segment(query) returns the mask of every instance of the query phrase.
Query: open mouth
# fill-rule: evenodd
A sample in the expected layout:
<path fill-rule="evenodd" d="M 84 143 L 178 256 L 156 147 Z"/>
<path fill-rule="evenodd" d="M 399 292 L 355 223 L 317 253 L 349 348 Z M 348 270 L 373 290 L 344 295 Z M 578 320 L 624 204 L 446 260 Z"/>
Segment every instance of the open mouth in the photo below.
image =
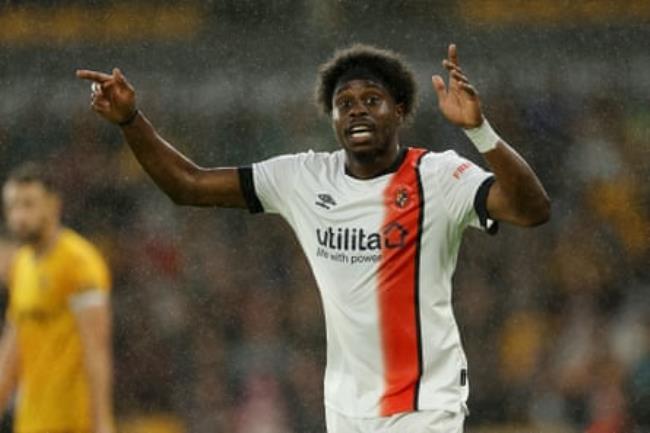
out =
<path fill-rule="evenodd" d="M 348 129 L 348 135 L 353 139 L 360 139 L 358 140 L 370 138 L 372 134 L 374 129 L 372 126 L 363 124 L 365 125 L 354 125 Z"/>

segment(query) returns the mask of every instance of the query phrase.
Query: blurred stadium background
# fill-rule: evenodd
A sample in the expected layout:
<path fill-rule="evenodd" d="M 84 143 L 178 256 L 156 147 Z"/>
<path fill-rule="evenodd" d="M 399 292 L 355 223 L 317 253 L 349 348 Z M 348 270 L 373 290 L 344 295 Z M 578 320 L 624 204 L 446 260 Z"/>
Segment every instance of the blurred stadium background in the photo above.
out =
<path fill-rule="evenodd" d="M 397 0 L 222 0 L 187 2 L 147 1 L 1 1 L 0 6 L 0 177 L 21 161 L 40 159 L 56 174 L 65 194 L 65 222 L 97 242 L 110 261 L 114 275 L 116 405 L 123 433 L 229 432 L 240 433 L 323 433 L 322 384 L 324 329 L 317 291 L 303 256 L 287 227 L 279 219 L 236 211 L 177 208 L 155 188 L 135 162 L 116 128 L 107 125 L 88 110 L 89 86 L 74 79 L 75 68 L 121 68 L 138 90 L 140 105 L 165 137 L 203 165 L 245 164 L 280 153 L 337 148 L 326 118 L 320 116 L 310 100 L 318 66 L 337 48 L 359 41 L 397 50 L 414 66 L 420 81 L 420 110 L 403 143 L 438 150 L 452 148 L 476 161 L 481 158 L 459 131 L 446 124 L 437 111 L 429 76 L 437 72 L 449 41 L 459 44 L 461 63 L 482 94 L 486 112 L 495 128 L 533 164 L 553 198 L 553 220 L 535 231 L 503 227 L 497 238 L 468 233 L 455 279 L 456 311 L 470 363 L 472 390 L 467 432 L 620 433 L 647 431 L 650 421 L 649 172 L 650 127 L 650 2 L 643 0 L 475 0 L 453 1 Z M 13 244 L 5 238 L 0 244 L 0 269 L 4 269 Z"/>

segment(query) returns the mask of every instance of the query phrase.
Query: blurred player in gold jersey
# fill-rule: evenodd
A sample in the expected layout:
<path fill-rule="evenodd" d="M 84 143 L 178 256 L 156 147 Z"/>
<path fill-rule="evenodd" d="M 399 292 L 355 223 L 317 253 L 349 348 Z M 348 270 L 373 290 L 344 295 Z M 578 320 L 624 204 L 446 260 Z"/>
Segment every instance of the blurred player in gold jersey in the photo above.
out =
<path fill-rule="evenodd" d="M 21 244 L 9 273 L 9 304 L 6 323 L 0 343 L 0 413 L 5 410 L 12 396 L 16 393 L 14 433 L 113 433 L 111 340 L 110 335 L 110 276 L 105 262 L 94 246 L 72 230 L 62 227 L 60 220 L 61 199 L 40 166 L 28 164 L 19 168 L 10 175 L 3 188 L 3 202 L 8 228 Z"/>

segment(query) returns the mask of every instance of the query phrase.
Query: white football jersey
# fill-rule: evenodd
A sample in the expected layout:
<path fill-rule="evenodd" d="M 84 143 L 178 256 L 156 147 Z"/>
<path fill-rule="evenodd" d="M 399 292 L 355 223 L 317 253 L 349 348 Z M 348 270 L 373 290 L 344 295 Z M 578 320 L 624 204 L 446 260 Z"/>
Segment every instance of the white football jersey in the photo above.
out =
<path fill-rule="evenodd" d="M 367 418 L 421 410 L 463 411 L 468 394 L 467 363 L 452 309 L 451 282 L 464 229 L 470 225 L 491 230 L 497 228 L 488 218 L 486 208 L 487 193 L 494 178 L 487 172 L 452 151 L 437 153 L 415 148 L 402 148 L 399 159 L 387 173 L 368 180 L 360 180 L 346 174 L 344 150 L 328 153 L 311 152 L 277 157 L 239 170 L 241 184 L 251 212 L 280 213 L 294 230 L 313 270 L 323 302 L 327 339 L 327 361 L 324 389 L 326 407 L 350 417 Z"/>

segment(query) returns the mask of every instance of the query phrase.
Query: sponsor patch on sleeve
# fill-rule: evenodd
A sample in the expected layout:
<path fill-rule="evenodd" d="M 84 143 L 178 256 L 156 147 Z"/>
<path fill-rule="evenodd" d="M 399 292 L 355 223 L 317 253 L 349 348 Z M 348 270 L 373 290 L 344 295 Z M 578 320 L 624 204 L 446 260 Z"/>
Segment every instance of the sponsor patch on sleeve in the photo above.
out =
<path fill-rule="evenodd" d="M 459 165 L 454 171 L 452 175 L 455 179 L 460 179 L 461 176 L 467 171 L 473 167 L 472 163 L 466 161 Z"/>

